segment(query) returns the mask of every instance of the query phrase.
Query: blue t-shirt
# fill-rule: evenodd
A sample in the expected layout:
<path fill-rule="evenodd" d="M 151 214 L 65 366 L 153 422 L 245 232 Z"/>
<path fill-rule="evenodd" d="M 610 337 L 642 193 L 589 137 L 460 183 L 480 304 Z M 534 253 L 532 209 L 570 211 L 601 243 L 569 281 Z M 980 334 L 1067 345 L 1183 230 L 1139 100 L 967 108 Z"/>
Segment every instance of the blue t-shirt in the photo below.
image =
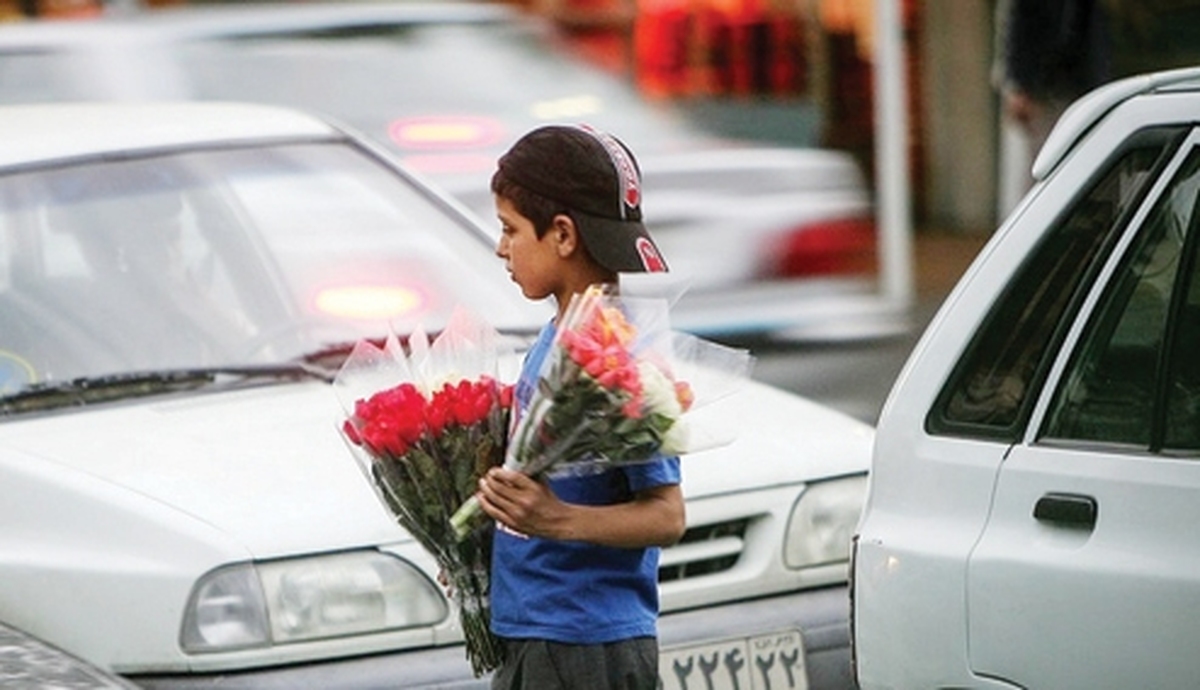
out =
<path fill-rule="evenodd" d="M 499 527 L 495 533 L 491 585 L 491 626 L 494 633 L 502 637 L 523 639 L 534 638 L 574 644 L 599 644 L 637 637 L 656 636 L 658 608 L 657 574 L 659 551 L 657 547 L 630 549 L 524 536 Z M 630 500 L 638 490 L 680 483 L 679 458 L 673 457 L 604 470 L 594 474 L 561 474 L 547 480 L 554 493 L 565 502 L 590 505 L 609 505 Z M 541 366 L 554 342 L 555 328 L 548 323 L 527 355 L 514 394 L 518 415 L 529 407 Z"/>

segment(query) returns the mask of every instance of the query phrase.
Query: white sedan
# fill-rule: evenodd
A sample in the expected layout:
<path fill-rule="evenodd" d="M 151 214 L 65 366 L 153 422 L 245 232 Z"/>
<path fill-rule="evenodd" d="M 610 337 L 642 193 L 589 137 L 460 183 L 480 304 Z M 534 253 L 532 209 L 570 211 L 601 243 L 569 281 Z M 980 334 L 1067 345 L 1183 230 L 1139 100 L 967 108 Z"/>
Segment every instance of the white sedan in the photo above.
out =
<path fill-rule="evenodd" d="M 387 515 L 338 433 L 343 411 L 329 381 L 356 341 L 421 327 L 436 333 L 456 306 L 466 306 L 521 343 L 549 317 L 549 305 L 526 302 L 506 277 L 485 233 L 455 202 L 423 186 L 379 149 L 314 116 L 264 105 L 186 104 L 13 106 L 0 109 L 0 519 L 0 619 L 145 687 L 398 687 L 487 685 L 472 676 L 452 606 L 435 581 L 435 561 Z M 741 428 L 735 443 L 685 460 L 688 535 L 661 556 L 663 687 L 752 687 L 753 681 L 781 687 L 850 687 L 846 589 L 848 539 L 862 503 L 872 428 L 781 390 L 754 383 L 715 409 Z"/>

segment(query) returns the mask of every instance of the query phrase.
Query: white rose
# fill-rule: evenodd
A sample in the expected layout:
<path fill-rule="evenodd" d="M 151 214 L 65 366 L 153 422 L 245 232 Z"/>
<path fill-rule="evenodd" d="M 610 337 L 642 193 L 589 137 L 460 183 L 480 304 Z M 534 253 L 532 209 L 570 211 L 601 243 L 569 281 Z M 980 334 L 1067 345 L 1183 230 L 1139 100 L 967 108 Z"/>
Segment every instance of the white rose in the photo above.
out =
<path fill-rule="evenodd" d="M 643 361 L 638 364 L 639 377 L 642 383 L 643 395 L 646 407 L 649 412 L 663 415 L 676 420 L 682 415 L 683 410 L 677 397 L 674 381 L 667 376 L 660 368 L 651 363 Z"/>
<path fill-rule="evenodd" d="M 681 455 L 689 452 L 689 446 L 691 442 L 690 426 L 685 419 L 676 419 L 664 436 L 660 453 L 664 455 Z"/>

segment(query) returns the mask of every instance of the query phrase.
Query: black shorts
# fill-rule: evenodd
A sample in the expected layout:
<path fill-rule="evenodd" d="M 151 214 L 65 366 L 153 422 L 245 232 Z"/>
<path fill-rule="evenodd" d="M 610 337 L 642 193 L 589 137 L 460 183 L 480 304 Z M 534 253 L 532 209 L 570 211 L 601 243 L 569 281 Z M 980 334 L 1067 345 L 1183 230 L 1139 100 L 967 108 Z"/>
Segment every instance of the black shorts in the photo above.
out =
<path fill-rule="evenodd" d="M 491 690 L 655 690 L 658 686 L 658 644 L 654 637 L 645 637 L 594 645 L 567 644 L 535 639 L 504 639 L 505 663 L 494 673 Z"/>

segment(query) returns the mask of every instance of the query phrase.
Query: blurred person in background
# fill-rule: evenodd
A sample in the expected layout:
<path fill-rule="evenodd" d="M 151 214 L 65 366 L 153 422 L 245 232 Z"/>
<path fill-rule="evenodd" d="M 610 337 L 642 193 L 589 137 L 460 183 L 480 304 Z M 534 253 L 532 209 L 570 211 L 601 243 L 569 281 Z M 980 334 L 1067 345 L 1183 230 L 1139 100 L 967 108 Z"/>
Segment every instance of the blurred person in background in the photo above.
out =
<path fill-rule="evenodd" d="M 994 65 L 993 81 L 1001 97 L 1002 116 L 1009 124 L 1015 124 L 1025 140 L 1025 154 L 1015 166 L 1023 171 L 1022 180 L 1013 193 L 1017 199 L 1033 183 L 1029 170 L 1051 129 L 1070 103 L 1110 78 L 1111 46 L 1107 10 L 1102 0 L 999 0 L 996 13 L 997 33 L 996 42 L 997 58 Z M 1010 210 L 1015 197 L 1005 205 Z"/>

